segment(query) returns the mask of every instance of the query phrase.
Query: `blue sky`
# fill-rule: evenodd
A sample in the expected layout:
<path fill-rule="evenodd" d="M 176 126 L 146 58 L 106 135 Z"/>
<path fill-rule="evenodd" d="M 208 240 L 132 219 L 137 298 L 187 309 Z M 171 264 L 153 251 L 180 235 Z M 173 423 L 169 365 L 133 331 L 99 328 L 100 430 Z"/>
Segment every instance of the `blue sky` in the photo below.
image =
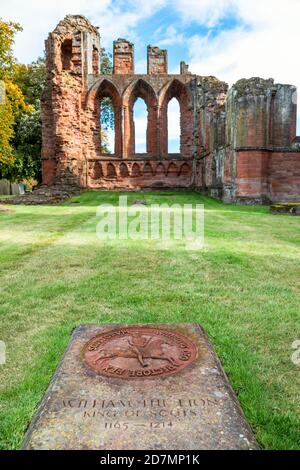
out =
<path fill-rule="evenodd" d="M 265 78 L 273 77 L 277 83 L 290 83 L 300 87 L 300 67 L 297 54 L 300 37 L 299 19 L 300 15 L 300 0 L 294 0 L 208 0 L 152 0 L 148 3 L 134 0 L 37 0 L 0 0 L 0 17 L 20 22 L 23 26 L 23 32 L 18 34 L 15 47 L 15 54 L 21 62 L 29 63 L 43 53 L 44 41 L 47 35 L 66 14 L 84 14 L 96 25 L 100 27 L 103 45 L 111 52 L 113 40 L 119 37 L 129 38 L 135 45 L 136 73 L 146 72 L 146 49 L 148 44 L 156 45 L 168 49 L 170 73 L 178 73 L 180 60 L 184 60 L 189 63 L 191 72 L 203 75 L 214 75 L 232 85 L 237 79 L 258 76 Z"/>
<path fill-rule="evenodd" d="M 137 35 L 141 40 L 135 42 L 136 68 L 136 72 L 146 72 L 146 47 L 148 44 L 157 45 L 168 50 L 169 71 L 173 73 L 179 73 L 179 64 L 181 60 L 188 61 L 190 56 L 189 51 L 189 39 L 197 35 L 205 37 L 209 34 L 211 38 L 218 36 L 220 31 L 231 30 L 238 24 L 238 20 L 235 15 L 227 16 L 213 27 L 200 24 L 196 21 L 192 21 L 187 23 L 182 21 L 181 14 L 167 7 L 164 7 L 156 12 L 151 18 L 151 21 L 145 20 L 140 23 L 132 34 L 132 39 L 134 41 Z"/>

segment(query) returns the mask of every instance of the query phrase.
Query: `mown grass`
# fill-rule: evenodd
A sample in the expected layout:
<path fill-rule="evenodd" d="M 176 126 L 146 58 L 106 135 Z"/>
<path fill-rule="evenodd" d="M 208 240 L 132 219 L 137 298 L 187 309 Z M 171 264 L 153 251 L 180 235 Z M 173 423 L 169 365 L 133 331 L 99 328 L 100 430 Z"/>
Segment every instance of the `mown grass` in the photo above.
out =
<path fill-rule="evenodd" d="M 120 240 L 104 242 L 96 237 L 96 206 L 103 202 L 117 204 L 119 193 L 87 192 L 60 206 L 14 206 L 15 212 L 0 213 L 0 338 L 7 344 L 7 364 L 0 366 L 0 449 L 14 449 L 19 447 L 27 427 L 46 389 L 57 364 L 69 340 L 71 332 L 79 323 L 130 322 L 200 322 L 209 334 L 260 444 L 267 449 L 300 449 L 299 402 L 300 368 L 291 361 L 292 343 L 300 337 L 300 217 L 270 215 L 268 207 L 249 207 L 226 205 L 194 193 L 129 193 L 128 200 L 146 199 L 148 203 L 205 203 L 205 248 L 199 251 L 188 251 L 179 240 L 162 250 L 159 242 Z"/>

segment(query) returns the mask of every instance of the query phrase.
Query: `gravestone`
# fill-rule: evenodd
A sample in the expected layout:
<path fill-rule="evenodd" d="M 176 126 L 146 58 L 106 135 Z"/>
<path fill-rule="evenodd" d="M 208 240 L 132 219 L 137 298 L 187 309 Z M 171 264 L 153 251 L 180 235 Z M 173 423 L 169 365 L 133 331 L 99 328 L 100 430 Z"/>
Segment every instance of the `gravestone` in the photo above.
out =
<path fill-rule="evenodd" d="M 11 183 L 11 194 L 14 195 L 20 195 L 20 191 L 19 184 L 17 183 Z"/>
<path fill-rule="evenodd" d="M 246 421 L 236 397 L 203 329 L 198 324 L 159 324 L 155 325 L 81 325 L 74 332 L 67 350 L 55 374 L 51 384 L 28 431 L 23 445 L 23 449 L 65 449 L 130 450 L 134 449 L 157 450 L 236 449 L 257 449 L 258 445 Z"/>
<path fill-rule="evenodd" d="M 10 195 L 11 193 L 11 186 L 9 181 L 5 179 L 1 179 L 0 182 L 0 195 Z"/>

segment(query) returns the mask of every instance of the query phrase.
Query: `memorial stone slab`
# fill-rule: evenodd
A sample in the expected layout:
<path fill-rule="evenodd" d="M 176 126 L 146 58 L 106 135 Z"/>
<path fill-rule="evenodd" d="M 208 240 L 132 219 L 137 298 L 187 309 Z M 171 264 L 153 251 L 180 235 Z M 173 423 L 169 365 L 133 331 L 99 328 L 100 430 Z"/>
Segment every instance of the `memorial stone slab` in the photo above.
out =
<path fill-rule="evenodd" d="M 257 443 L 219 361 L 203 329 L 197 324 L 111 325 L 81 325 L 74 331 L 70 343 L 36 415 L 28 431 L 23 444 L 23 449 L 67 449 L 128 450 L 136 449 L 155 450 L 244 449 L 258 449 Z"/>
<path fill-rule="evenodd" d="M 19 184 L 17 183 L 11 183 L 11 194 L 14 195 L 20 195 L 20 191 Z"/>
<path fill-rule="evenodd" d="M 5 179 L 1 179 L 0 182 L 0 195 L 10 195 L 11 193 L 11 186 L 9 181 Z"/>

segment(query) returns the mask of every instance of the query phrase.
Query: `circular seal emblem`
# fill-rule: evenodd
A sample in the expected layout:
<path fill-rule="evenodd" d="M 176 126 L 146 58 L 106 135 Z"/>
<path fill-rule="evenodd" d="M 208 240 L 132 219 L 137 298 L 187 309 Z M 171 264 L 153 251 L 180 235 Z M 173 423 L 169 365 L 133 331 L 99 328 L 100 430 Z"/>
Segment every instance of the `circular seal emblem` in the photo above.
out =
<path fill-rule="evenodd" d="M 131 326 L 133 327 L 118 328 L 98 335 L 91 339 L 83 348 L 83 356 L 84 360 L 89 367 L 99 374 L 111 377 L 126 379 L 133 378 L 137 379 L 146 378 L 165 377 L 176 373 L 183 369 L 193 362 L 197 357 L 198 352 L 195 344 L 186 336 L 171 330 L 162 329 L 153 327 Z"/>

